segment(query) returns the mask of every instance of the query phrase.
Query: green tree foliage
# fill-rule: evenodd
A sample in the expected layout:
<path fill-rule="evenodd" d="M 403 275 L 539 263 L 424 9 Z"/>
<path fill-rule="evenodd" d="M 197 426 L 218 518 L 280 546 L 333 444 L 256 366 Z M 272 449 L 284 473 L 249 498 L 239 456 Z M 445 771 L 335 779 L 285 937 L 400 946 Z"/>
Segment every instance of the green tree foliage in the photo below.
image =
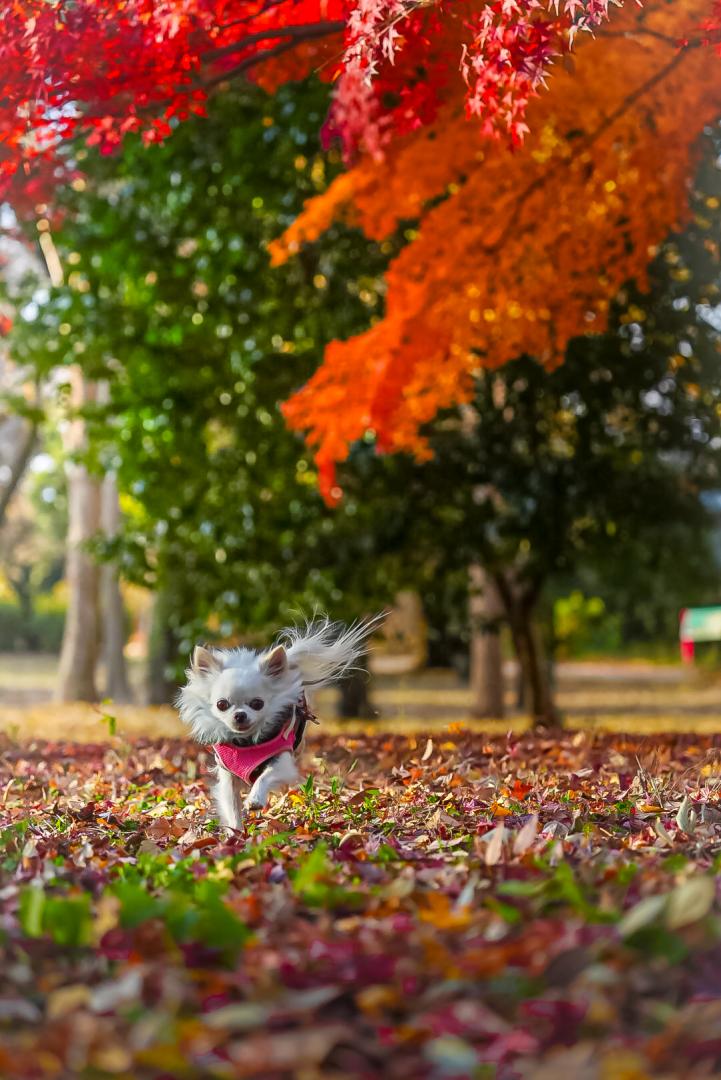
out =
<path fill-rule="evenodd" d="M 110 379 L 110 403 L 88 415 L 95 467 L 118 470 L 127 527 L 115 548 L 125 577 L 164 593 L 162 610 L 183 653 L 198 636 L 267 630 L 316 605 L 345 617 L 362 614 L 392 597 L 395 573 L 393 524 L 353 497 L 331 512 L 318 496 L 316 473 L 300 439 L 286 430 L 278 406 L 318 365 L 326 342 L 361 330 L 380 304 L 381 273 L 388 254 L 349 229 L 336 227 L 319 248 L 279 271 L 270 271 L 265 246 L 296 216 L 304 200 L 322 189 L 339 166 L 320 153 L 316 134 L 327 104 L 327 90 L 312 81 L 282 89 L 272 98 L 253 88 L 218 96 L 207 119 L 185 124 L 166 145 L 148 148 L 130 140 L 116 159 L 93 156 L 82 163 L 88 180 L 66 196 L 64 223 L 53 236 L 66 272 L 66 283 L 24 307 L 12 338 L 18 359 L 46 370 L 79 362 L 90 377 Z"/>

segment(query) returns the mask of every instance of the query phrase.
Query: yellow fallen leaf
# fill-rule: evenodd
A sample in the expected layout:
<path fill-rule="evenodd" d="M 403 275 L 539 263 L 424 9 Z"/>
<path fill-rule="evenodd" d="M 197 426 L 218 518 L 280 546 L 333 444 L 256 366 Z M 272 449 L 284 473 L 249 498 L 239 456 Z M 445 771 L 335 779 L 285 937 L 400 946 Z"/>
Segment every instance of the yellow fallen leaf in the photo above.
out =
<path fill-rule="evenodd" d="M 600 1068 L 600 1074 L 601 1080 L 650 1080 L 651 1075 L 648 1071 L 643 1058 L 635 1052 L 623 1050 L 615 1050 L 604 1055 Z"/>
<path fill-rule="evenodd" d="M 120 904 L 117 898 L 105 893 L 98 901 L 92 930 L 93 940 L 97 946 L 107 931 L 115 928 L 118 923 Z"/>
<path fill-rule="evenodd" d="M 92 1065 L 100 1071 L 113 1074 L 118 1073 L 126 1073 L 132 1068 L 133 1060 L 131 1050 L 117 1043 L 100 1047 L 92 1054 Z"/>
<path fill-rule="evenodd" d="M 398 1004 L 398 991 L 391 986 L 373 985 L 360 990 L 355 996 L 356 1002 L 362 1011 L 368 1013 L 377 1013 L 386 1008 L 391 1008 Z"/>
<path fill-rule="evenodd" d="M 46 1016 L 50 1019 L 57 1019 L 86 1005 L 90 999 L 90 988 L 83 984 L 72 984 L 60 988 L 52 992 L 47 999 Z"/>

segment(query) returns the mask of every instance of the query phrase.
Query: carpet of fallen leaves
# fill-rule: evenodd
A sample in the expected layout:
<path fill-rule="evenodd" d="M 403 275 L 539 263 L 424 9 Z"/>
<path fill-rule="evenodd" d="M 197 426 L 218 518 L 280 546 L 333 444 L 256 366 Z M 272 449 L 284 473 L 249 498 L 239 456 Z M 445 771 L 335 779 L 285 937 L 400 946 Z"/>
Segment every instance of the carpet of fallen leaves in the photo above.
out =
<path fill-rule="evenodd" d="M 0 741 L 0 1077 L 35 1078 L 363 1077 L 615 1080 L 718 1075 L 721 1064 L 721 909 L 716 876 L 721 860 L 721 741 L 702 737 L 514 736 L 491 738 L 456 726 L 432 739 L 407 735 L 315 736 L 306 751 L 309 781 L 248 821 L 243 835 L 219 829 L 207 796 L 205 752 L 178 740 L 108 740 L 102 744 Z"/>

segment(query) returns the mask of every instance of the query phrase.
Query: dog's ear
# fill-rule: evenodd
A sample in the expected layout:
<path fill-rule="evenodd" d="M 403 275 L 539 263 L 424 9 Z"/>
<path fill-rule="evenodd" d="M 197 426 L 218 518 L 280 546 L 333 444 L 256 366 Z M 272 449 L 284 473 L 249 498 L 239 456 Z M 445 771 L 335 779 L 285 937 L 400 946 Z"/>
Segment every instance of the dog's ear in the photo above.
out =
<path fill-rule="evenodd" d="M 199 674 L 207 674 L 219 672 L 222 668 L 222 663 L 216 654 L 211 650 L 205 646 L 197 645 L 193 651 L 191 659 L 191 668 L 194 673 Z"/>
<path fill-rule="evenodd" d="M 278 645 L 267 654 L 261 658 L 260 665 L 262 671 L 269 676 L 276 677 L 282 674 L 286 669 L 288 664 L 286 651 L 282 645 Z"/>

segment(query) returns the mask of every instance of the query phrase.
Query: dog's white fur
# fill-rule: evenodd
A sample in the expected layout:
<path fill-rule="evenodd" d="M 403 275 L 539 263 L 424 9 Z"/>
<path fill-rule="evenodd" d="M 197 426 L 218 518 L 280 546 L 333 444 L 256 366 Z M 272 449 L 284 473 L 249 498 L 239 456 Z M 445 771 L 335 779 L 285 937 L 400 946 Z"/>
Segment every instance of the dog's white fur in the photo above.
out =
<path fill-rule="evenodd" d="M 330 684 L 349 672 L 366 647 L 367 639 L 382 619 L 382 615 L 372 620 L 347 627 L 324 618 L 284 630 L 270 651 L 260 652 L 244 647 L 224 650 L 196 645 L 186 674 L 187 683 L 179 692 L 176 702 L 181 717 L 197 741 L 207 744 L 241 740 L 245 744 L 263 742 L 275 732 L 280 716 L 299 701 L 302 693 Z M 221 823 L 233 829 L 241 828 L 244 809 L 260 809 L 265 805 L 271 792 L 297 783 L 300 778 L 294 753 L 284 752 L 271 761 L 255 780 L 247 796 L 243 801 L 243 781 L 221 766 L 217 765 L 214 795 Z M 251 702 L 262 702 L 261 708 L 251 707 Z M 229 703 L 225 709 L 218 708 L 218 702 Z"/>

